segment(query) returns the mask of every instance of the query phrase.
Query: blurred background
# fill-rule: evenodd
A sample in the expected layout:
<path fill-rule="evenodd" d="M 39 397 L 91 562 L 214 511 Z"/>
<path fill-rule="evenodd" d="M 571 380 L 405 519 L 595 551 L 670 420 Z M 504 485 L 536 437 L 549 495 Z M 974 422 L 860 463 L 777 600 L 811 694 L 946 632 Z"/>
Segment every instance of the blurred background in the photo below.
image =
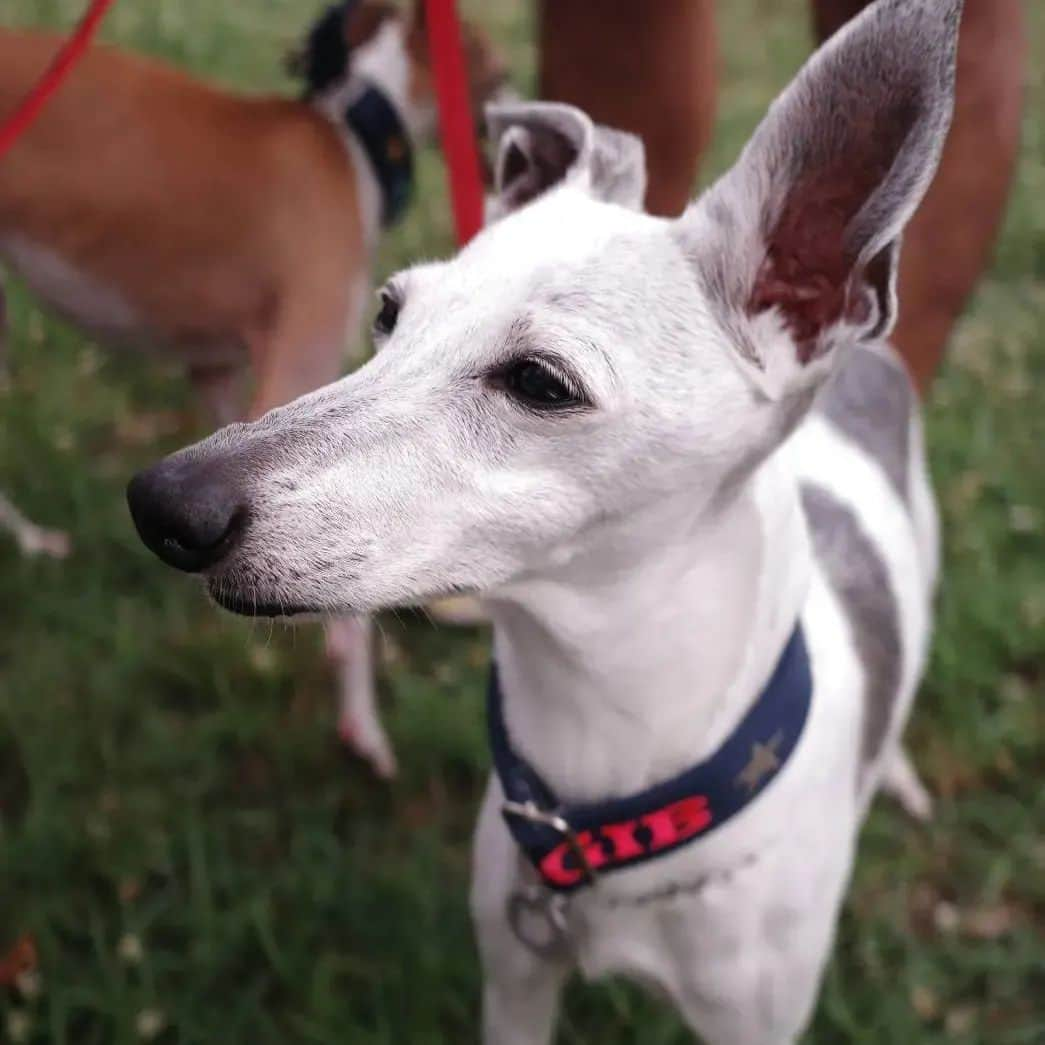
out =
<path fill-rule="evenodd" d="M 9 279 L 12 376 L 0 389 L 0 485 L 34 520 L 70 530 L 75 549 L 67 560 L 23 559 L 9 539 L 0 537 L 0 962 L 22 934 L 32 934 L 40 955 L 36 974 L 0 990 L 0 1042 L 443 1043 L 475 1040 L 479 973 L 466 907 L 471 826 L 488 768 L 481 706 L 489 636 L 402 614 L 381 621 L 381 704 L 402 766 L 398 781 L 385 785 L 343 754 L 335 739 L 333 689 L 317 628 L 243 622 L 212 608 L 194 583 L 162 567 L 133 534 L 122 490 L 136 468 L 205 433 L 205 421 L 176 365 L 129 354 L 109 355 L 45 314 Z M 1029 1045 L 1045 1039 L 1045 356 L 1045 8 L 1028 3 L 1031 52 L 1022 159 L 996 259 L 958 331 L 929 406 L 928 432 L 934 476 L 945 516 L 946 560 L 931 668 L 910 730 L 912 752 L 938 802 L 934 824 L 920 828 L 883 802 L 871 816 L 810 1042 L 949 1042 Z M 102 36 L 234 86 L 295 94 L 282 63 L 320 7 L 289 0 L 120 0 Z M 718 125 L 703 179 L 724 168 L 811 46 L 804 0 L 733 0 L 720 4 L 722 78 Z M 630 987 L 610 984 L 570 991 L 559 1041 L 631 1044 L 662 1045 L 690 1040 L 671 1014 Z M 452 251 L 452 224 L 439 154 L 426 150 L 410 214 L 384 242 L 377 278 L 407 262 Z M 470 0 L 462 8 L 504 47 L 516 86 L 529 95 L 534 79 L 533 6 L 523 0 Z M 72 26 L 82 0 L 0 0 L 0 23 Z"/>

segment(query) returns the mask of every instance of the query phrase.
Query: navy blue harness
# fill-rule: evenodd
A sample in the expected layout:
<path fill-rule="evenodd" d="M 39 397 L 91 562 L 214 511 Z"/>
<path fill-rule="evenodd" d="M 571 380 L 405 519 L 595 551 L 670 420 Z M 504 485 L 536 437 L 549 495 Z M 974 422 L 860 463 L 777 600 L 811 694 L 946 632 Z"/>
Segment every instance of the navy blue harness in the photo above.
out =
<path fill-rule="evenodd" d="M 563 893 L 591 883 L 598 875 L 657 858 L 707 834 L 728 821 L 754 800 L 777 774 L 796 747 L 806 722 L 812 697 L 812 677 L 802 628 L 796 626 L 767 685 L 734 731 L 709 758 L 673 778 L 632 796 L 582 805 L 563 805 L 530 765 L 513 750 L 504 720 L 502 695 L 495 665 L 491 670 L 487 698 L 488 727 L 493 760 L 505 798 L 503 814 L 509 830 L 548 888 Z"/>
<path fill-rule="evenodd" d="M 409 201 L 413 182 L 413 155 L 408 134 L 397 111 L 382 91 L 369 84 L 358 95 L 347 108 L 343 118 L 362 146 L 372 167 L 382 195 L 382 226 L 388 226 L 400 216 Z"/>

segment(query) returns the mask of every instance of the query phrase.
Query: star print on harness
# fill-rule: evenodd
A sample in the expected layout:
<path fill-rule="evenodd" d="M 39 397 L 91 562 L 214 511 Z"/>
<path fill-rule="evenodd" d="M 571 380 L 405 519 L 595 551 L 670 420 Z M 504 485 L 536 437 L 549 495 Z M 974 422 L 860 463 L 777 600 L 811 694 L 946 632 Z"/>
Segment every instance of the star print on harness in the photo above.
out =
<path fill-rule="evenodd" d="M 655 859 L 701 838 L 731 819 L 756 798 L 785 765 L 802 735 L 812 698 L 812 680 L 805 641 L 800 625 L 794 631 L 763 691 L 736 728 L 712 756 L 674 777 L 632 796 L 576 806 L 562 805 L 532 767 L 513 750 L 504 720 L 503 701 L 495 665 L 492 669 L 487 694 L 488 727 L 493 760 L 505 798 L 501 811 L 513 838 L 535 868 L 543 885 L 556 893 L 567 893 L 594 882 L 597 876 Z"/>

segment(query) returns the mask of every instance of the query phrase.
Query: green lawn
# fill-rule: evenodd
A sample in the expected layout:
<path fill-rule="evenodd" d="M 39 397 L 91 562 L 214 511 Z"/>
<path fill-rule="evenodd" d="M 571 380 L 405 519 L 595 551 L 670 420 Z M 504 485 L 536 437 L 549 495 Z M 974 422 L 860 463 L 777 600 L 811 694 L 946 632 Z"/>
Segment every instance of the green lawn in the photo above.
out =
<path fill-rule="evenodd" d="M 0 485 L 37 519 L 71 529 L 77 548 L 68 562 L 24 561 L 0 538 L 0 954 L 24 931 L 39 942 L 41 973 L 35 997 L 0 990 L 0 1041 L 121 1044 L 146 1039 L 184 1043 L 461 1043 L 475 1040 L 479 974 L 466 909 L 469 833 L 487 765 L 480 709 L 487 635 L 434 629 L 410 616 L 384 621 L 383 704 L 404 772 L 394 786 L 381 785 L 341 754 L 334 740 L 331 687 L 315 630 L 244 623 L 209 607 L 194 584 L 161 567 L 135 539 L 124 507 L 122 486 L 137 466 L 204 433 L 180 374 L 168 366 L 103 352 L 47 317 L 15 287 L 11 296 L 14 378 L 0 393 Z M 929 414 L 933 467 L 947 521 L 947 556 L 934 657 L 912 728 L 912 749 L 938 799 L 938 818 L 925 830 L 883 805 L 872 817 L 810 1042 L 1019 1044 L 1045 1041 L 1045 467 L 1045 81 L 1045 10 L 1033 3 L 1033 61 L 1023 161 L 997 262 L 958 332 Z M 288 0 L 120 0 L 106 36 L 244 86 L 282 86 L 280 58 L 314 9 Z M 708 172 L 725 164 L 809 47 L 801 0 L 723 1 L 724 75 L 719 133 Z M 571 990 L 560 1042 L 634 1045 L 641 1017 L 644 1045 L 688 1041 L 674 1017 L 627 986 L 605 985 Z M 382 270 L 451 248 L 439 158 L 424 154 L 418 203 L 383 251 Z M 470 3 L 504 42 L 522 87 L 533 79 L 528 2 Z M 5 0 L 2 20 L 69 24 L 82 0 Z"/>

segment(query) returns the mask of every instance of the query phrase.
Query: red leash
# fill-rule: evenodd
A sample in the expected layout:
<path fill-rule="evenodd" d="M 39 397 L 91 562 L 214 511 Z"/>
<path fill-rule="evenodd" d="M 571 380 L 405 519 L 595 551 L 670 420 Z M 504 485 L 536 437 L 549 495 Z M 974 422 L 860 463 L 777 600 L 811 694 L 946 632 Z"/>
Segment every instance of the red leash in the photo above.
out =
<path fill-rule="evenodd" d="M 447 163 L 458 244 L 462 246 L 480 230 L 483 220 L 483 190 L 460 29 L 455 0 L 425 0 L 429 39 L 432 54 L 439 111 L 442 144 Z"/>
<path fill-rule="evenodd" d="M 86 50 L 106 13 L 115 0 L 93 0 L 74 33 L 62 47 L 40 79 L 0 127 L 0 159 L 36 118 L 47 103 L 60 88 L 69 74 Z"/>

